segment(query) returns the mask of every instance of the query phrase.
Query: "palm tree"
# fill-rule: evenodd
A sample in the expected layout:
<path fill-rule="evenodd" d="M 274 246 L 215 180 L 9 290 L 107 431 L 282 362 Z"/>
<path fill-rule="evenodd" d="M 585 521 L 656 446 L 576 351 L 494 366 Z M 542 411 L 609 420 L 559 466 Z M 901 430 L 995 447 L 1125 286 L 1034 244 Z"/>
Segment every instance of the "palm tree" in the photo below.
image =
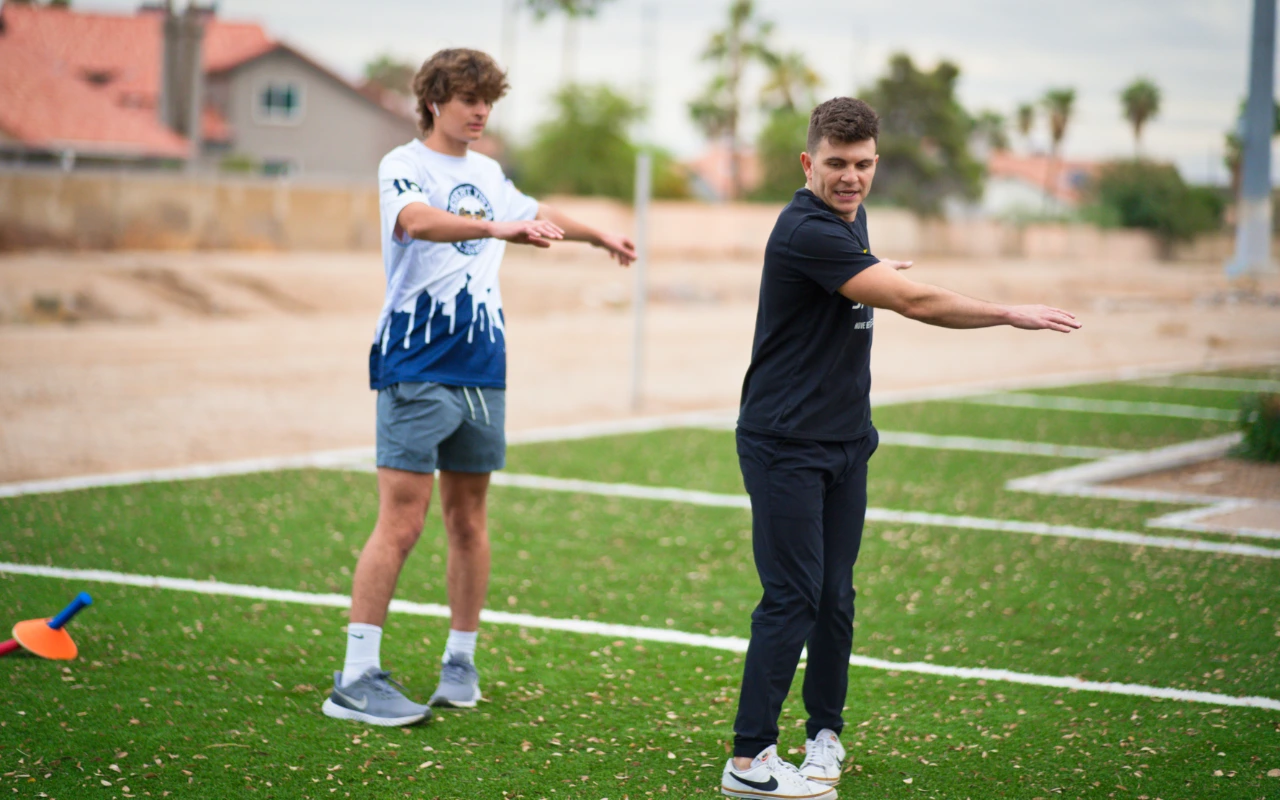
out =
<path fill-rule="evenodd" d="M 1041 100 L 1048 114 L 1051 138 L 1051 150 L 1049 168 L 1046 172 L 1046 208 L 1052 196 L 1057 176 L 1061 143 L 1064 137 L 1070 118 L 1075 97 L 1075 90 L 1071 88 L 1048 89 Z"/>
<path fill-rule="evenodd" d="M 767 42 L 773 28 L 773 23 L 756 18 L 753 0 L 736 0 L 730 5 L 728 27 L 711 35 L 701 59 L 717 63 L 720 69 L 699 98 L 690 104 L 689 111 L 694 121 L 709 138 L 725 137 L 729 146 L 730 193 L 733 199 L 741 195 L 741 178 L 738 160 L 738 130 L 741 112 L 739 89 L 745 68 L 751 61 L 765 61 L 771 52 Z"/>
<path fill-rule="evenodd" d="M 985 148 L 1000 151 L 1009 150 L 1009 141 L 1005 130 L 1006 124 L 1005 118 L 997 112 L 990 110 L 985 110 L 978 113 L 973 120 L 973 132 Z"/>
<path fill-rule="evenodd" d="M 761 89 L 761 100 L 766 109 L 794 112 L 802 104 L 808 104 L 812 99 L 814 91 L 822 84 L 822 79 L 806 62 L 803 54 L 796 51 L 783 54 L 765 53 L 763 59 L 769 71 L 766 82 Z"/>
<path fill-rule="evenodd" d="M 1029 153 L 1030 151 L 1030 133 L 1034 123 L 1035 112 L 1033 104 L 1027 103 L 1023 103 L 1018 106 L 1016 110 L 1017 126 L 1019 132 Z"/>
<path fill-rule="evenodd" d="M 1159 89 L 1152 81 L 1142 78 L 1136 79 L 1120 93 L 1123 114 L 1133 127 L 1135 142 L 1135 159 L 1139 156 L 1141 145 L 1141 134 L 1143 126 L 1158 113 L 1161 98 Z"/>

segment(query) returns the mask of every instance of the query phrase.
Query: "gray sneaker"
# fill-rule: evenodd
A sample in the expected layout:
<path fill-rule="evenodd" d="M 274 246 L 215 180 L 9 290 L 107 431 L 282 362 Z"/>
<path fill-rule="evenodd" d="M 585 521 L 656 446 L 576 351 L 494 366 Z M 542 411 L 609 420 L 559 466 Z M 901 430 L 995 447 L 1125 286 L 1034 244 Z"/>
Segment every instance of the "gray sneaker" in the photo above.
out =
<path fill-rule="evenodd" d="M 440 683 L 428 702 L 430 705 L 454 708 L 473 708 L 481 698 L 477 669 L 471 662 L 449 654 L 442 667 Z"/>
<path fill-rule="evenodd" d="M 360 721 L 369 725 L 396 727 L 412 725 L 431 718 L 431 712 L 429 707 L 412 702 L 404 694 L 404 687 L 390 678 L 390 672 L 371 667 L 359 678 L 345 686 L 341 684 L 342 672 L 335 672 L 333 691 L 322 707 L 323 713 L 328 717 Z"/>

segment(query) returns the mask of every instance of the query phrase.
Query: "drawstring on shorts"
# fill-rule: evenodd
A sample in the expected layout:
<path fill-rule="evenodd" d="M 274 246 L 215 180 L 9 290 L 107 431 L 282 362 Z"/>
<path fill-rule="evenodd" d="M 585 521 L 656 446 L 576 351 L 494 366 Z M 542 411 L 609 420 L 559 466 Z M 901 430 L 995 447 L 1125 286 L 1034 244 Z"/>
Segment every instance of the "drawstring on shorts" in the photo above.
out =
<path fill-rule="evenodd" d="M 478 387 L 474 387 L 482 408 L 486 425 L 492 424 L 489 411 L 481 389 Z M 469 408 L 473 420 L 477 419 L 475 406 L 466 387 L 461 387 Z"/>

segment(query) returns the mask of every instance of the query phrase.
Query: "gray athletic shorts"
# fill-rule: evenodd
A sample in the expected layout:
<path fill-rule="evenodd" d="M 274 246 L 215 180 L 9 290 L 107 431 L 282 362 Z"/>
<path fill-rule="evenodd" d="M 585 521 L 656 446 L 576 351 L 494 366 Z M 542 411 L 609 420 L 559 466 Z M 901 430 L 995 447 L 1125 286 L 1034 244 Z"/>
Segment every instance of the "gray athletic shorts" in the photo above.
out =
<path fill-rule="evenodd" d="M 447 386 L 439 383 L 398 383 L 378 391 L 376 466 L 429 474 L 438 469 L 453 471 L 482 473 L 502 469 L 505 465 L 505 391 L 501 389 Z"/>

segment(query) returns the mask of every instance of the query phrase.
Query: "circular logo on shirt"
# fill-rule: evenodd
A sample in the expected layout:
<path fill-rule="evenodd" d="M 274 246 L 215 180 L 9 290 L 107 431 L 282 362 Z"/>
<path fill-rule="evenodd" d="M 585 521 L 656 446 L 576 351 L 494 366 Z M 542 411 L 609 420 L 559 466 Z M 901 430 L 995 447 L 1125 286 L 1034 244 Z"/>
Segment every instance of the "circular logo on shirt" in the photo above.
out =
<path fill-rule="evenodd" d="M 476 220 L 493 220 L 494 214 L 491 204 L 480 190 L 472 184 L 462 184 L 455 187 L 449 195 L 447 209 L 450 213 Z M 454 247 L 464 255 L 473 256 L 477 254 L 486 246 L 488 239 L 477 239 L 465 241 L 455 242 Z"/>

